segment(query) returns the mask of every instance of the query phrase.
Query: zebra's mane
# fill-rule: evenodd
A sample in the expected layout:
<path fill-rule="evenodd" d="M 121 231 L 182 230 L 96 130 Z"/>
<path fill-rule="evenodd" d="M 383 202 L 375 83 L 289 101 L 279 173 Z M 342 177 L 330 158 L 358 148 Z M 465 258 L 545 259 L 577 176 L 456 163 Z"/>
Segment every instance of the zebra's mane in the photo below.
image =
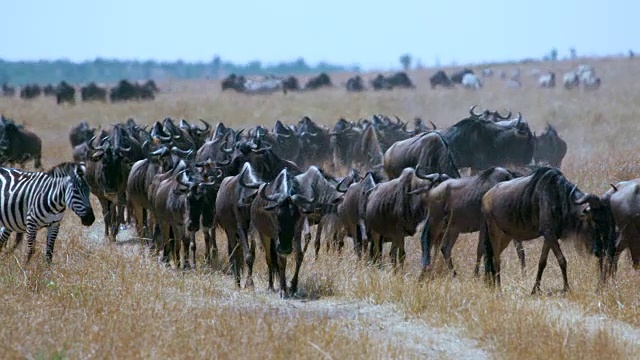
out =
<path fill-rule="evenodd" d="M 63 162 L 53 167 L 47 171 L 48 176 L 59 177 L 64 177 L 72 175 L 75 173 L 76 166 L 77 164 L 73 162 Z"/>

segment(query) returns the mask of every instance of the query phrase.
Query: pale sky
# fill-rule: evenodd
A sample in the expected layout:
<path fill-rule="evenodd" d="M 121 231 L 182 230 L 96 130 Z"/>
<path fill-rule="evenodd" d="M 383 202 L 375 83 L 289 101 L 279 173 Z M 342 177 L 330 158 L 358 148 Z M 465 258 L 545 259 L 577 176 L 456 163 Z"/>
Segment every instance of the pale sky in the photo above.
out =
<path fill-rule="evenodd" d="M 441 64 L 513 60 L 529 57 L 540 58 L 556 46 L 561 57 L 568 55 L 569 47 L 575 47 L 579 55 L 608 55 L 626 53 L 630 48 L 640 53 L 640 2 L 616 0 L 607 1 L 543 0 L 534 1 L 502 0 L 465 1 L 453 0 L 430 1 L 426 0 L 361 1 L 337 0 L 310 1 L 298 0 L 242 1 L 187 0 L 175 1 L 141 0 L 0 0 L 0 58 L 8 60 L 68 59 L 74 61 L 92 60 L 97 57 L 122 59 L 208 61 L 217 53 L 222 59 L 239 63 L 260 60 L 265 64 L 304 58 L 309 64 L 325 61 L 345 65 L 360 64 L 363 69 L 385 69 L 398 67 L 400 54 L 409 53 L 429 67 L 439 58 Z"/>

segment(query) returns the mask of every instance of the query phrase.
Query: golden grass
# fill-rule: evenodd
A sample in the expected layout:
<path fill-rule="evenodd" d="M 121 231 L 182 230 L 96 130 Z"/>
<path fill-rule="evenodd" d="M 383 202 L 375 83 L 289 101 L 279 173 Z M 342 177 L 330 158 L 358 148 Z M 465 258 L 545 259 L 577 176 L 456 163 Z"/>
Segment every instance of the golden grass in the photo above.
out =
<path fill-rule="evenodd" d="M 560 295 L 561 279 L 556 260 L 550 259 L 542 284 L 544 295 L 530 296 L 541 246 L 538 240 L 526 244 L 527 274 L 523 279 L 512 245 L 502 255 L 504 264 L 502 291 L 493 291 L 472 275 L 477 234 L 461 236 L 453 254 L 459 277 L 453 278 L 444 270 L 422 284 L 417 282 L 420 252 L 417 237 L 407 239 L 408 260 L 402 274 L 358 264 L 348 245 L 342 256 L 322 251 L 317 261 L 308 253 L 301 271 L 299 299 L 282 300 L 266 290 L 264 252 L 257 251 L 255 290 L 235 289 L 232 278 L 217 268 L 182 272 L 163 268 L 141 248 L 129 241 L 130 233 L 122 233 L 118 246 L 103 241 L 101 219 L 90 228 L 83 228 L 73 213 L 63 223 L 51 267 L 43 264 L 43 233 L 38 237 L 37 256 L 25 267 L 23 251 L 0 253 L 0 290 L 3 305 L 0 309 L 0 354 L 8 358 L 374 358 L 634 358 L 640 349 L 640 279 L 623 254 L 616 280 L 601 293 L 596 293 L 597 271 L 595 258 L 579 255 L 570 241 L 561 244 L 568 260 L 571 294 Z M 168 116 L 193 120 L 200 118 L 237 127 L 273 124 L 277 118 L 290 123 L 305 115 L 329 125 L 341 117 L 355 119 L 377 113 L 431 119 L 442 129 L 466 115 L 469 105 L 520 110 L 535 131 L 542 131 L 546 122 L 551 122 L 570 145 L 562 171 L 584 191 L 603 193 L 611 182 L 640 176 L 637 154 L 640 129 L 640 64 L 639 60 L 607 59 L 592 62 L 604 82 L 600 91 L 592 92 L 538 89 L 528 73 L 531 68 L 567 70 L 576 64 L 564 63 L 523 65 L 523 89 L 506 89 L 499 79 L 488 79 L 482 91 L 428 89 L 429 71 L 410 73 L 419 89 L 377 93 L 347 94 L 342 88 L 321 90 L 313 93 L 248 97 L 219 91 L 218 83 L 210 81 L 168 82 L 159 84 L 166 91 L 155 102 L 120 104 L 81 104 L 71 107 L 58 107 L 50 97 L 28 102 L 17 99 L 0 99 L 0 112 L 34 129 L 43 138 L 45 167 L 72 158 L 67 138 L 69 128 L 82 120 L 105 126 L 133 117 L 145 124 Z M 204 245 L 199 239 L 198 258 L 202 265 Z M 347 74 L 336 74 L 334 83 L 346 82 Z M 219 249 L 226 249 L 225 237 L 219 232 Z"/>

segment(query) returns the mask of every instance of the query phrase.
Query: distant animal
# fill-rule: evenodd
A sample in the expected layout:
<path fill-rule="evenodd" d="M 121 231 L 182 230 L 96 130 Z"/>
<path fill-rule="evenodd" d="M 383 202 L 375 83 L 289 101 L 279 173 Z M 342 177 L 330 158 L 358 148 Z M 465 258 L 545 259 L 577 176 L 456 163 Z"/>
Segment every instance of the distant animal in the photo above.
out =
<path fill-rule="evenodd" d="M 362 79 L 359 75 L 354 76 L 348 79 L 346 84 L 346 88 L 348 92 L 360 92 L 365 90 L 364 87 L 364 83 Z"/>
<path fill-rule="evenodd" d="M 138 100 L 154 100 L 157 87 L 155 86 L 155 82 L 148 82 L 142 85 L 136 83 L 132 83 L 124 79 L 119 82 L 117 86 L 111 89 L 109 95 L 111 102 Z"/>
<path fill-rule="evenodd" d="M 16 163 L 23 169 L 28 161 L 33 160 L 35 169 L 42 169 L 41 156 L 42 158 L 42 141 L 36 134 L 12 122 L 8 122 L 3 120 L 0 124 L 0 164 L 12 166 Z"/>
<path fill-rule="evenodd" d="M 451 77 L 451 81 L 455 84 L 462 84 L 462 82 L 464 75 L 469 74 L 474 74 L 474 73 L 471 69 L 465 68 L 463 69 L 453 73 Z"/>
<path fill-rule="evenodd" d="M 474 90 L 480 89 L 483 85 L 480 79 L 476 75 L 471 73 L 468 73 L 463 76 L 461 83 L 465 88 L 472 89 L 476 89 Z"/>
<path fill-rule="evenodd" d="M 5 97 L 14 97 L 16 92 L 16 91 L 15 87 L 11 86 L 9 86 L 6 82 L 2 84 L 2 96 Z"/>
<path fill-rule="evenodd" d="M 538 136 L 534 136 L 534 150 L 533 159 L 535 164 L 544 164 L 559 168 L 561 167 L 562 161 L 567 151 L 567 144 L 558 134 L 555 128 L 548 123 L 544 132 Z"/>
<path fill-rule="evenodd" d="M 541 75 L 538 79 L 538 83 L 540 87 L 545 88 L 554 88 L 556 83 L 555 78 L 556 75 L 555 72 L 548 72 L 548 73 Z"/>
<path fill-rule="evenodd" d="M 75 104 L 75 88 L 63 80 L 56 88 L 56 103 L 59 105 L 63 103 Z"/>
<path fill-rule="evenodd" d="M 436 86 L 441 86 L 447 88 L 452 87 L 453 83 L 451 79 L 447 76 L 445 72 L 441 70 L 438 70 L 435 74 L 430 77 L 430 84 L 432 89 L 436 89 Z"/>
<path fill-rule="evenodd" d="M 39 85 L 35 84 L 30 84 L 22 87 L 21 86 L 20 93 L 20 98 L 27 100 L 33 99 L 41 95 L 42 91 L 41 87 Z"/>
<path fill-rule="evenodd" d="M 331 87 L 332 85 L 331 79 L 330 79 L 329 75 L 323 72 L 316 76 L 308 80 L 304 87 L 305 90 L 316 90 L 322 87 Z"/>
<path fill-rule="evenodd" d="M 98 86 L 95 82 L 91 82 L 91 83 L 85 86 L 81 87 L 81 99 L 83 102 L 90 101 L 99 101 L 106 102 L 107 98 L 107 90 L 104 88 Z"/>
<path fill-rule="evenodd" d="M 512 239 L 523 241 L 533 240 L 542 236 L 544 241 L 532 295 L 540 292 L 540 282 L 545 268 L 549 251 L 553 252 L 560 266 L 565 292 L 570 290 L 567 275 L 567 262 L 562 252 L 558 240 L 573 236 L 579 238 L 590 247 L 599 259 L 600 271 L 599 285 L 604 283 L 608 271 L 606 261 L 611 264 L 613 260 L 613 250 L 615 242 L 615 224 L 609 202 L 593 194 L 585 194 L 563 176 L 561 171 L 555 168 L 541 167 L 528 176 L 498 183 L 485 194 L 482 200 L 482 211 L 485 220 L 484 239 L 487 278 L 493 283 L 500 285 L 501 269 L 500 255 Z"/>

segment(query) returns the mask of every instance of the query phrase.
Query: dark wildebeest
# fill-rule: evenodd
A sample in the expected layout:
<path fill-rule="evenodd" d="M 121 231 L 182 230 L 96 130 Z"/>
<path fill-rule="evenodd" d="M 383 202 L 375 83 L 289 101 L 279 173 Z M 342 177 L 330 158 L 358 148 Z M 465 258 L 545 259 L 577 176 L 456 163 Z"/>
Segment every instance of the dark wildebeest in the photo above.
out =
<path fill-rule="evenodd" d="M 545 130 L 546 131 L 539 136 L 535 136 L 533 160 L 537 164 L 547 164 L 554 167 L 560 168 L 563 159 L 567 151 L 567 143 L 561 138 L 560 138 L 556 130 L 548 123 Z"/>
<path fill-rule="evenodd" d="M 368 198 L 370 194 L 377 182 L 373 172 L 368 172 L 361 180 L 355 173 L 349 178 L 344 179 L 335 187 L 338 192 L 344 192 L 343 200 L 338 206 L 337 211 L 335 235 L 335 244 L 339 251 L 343 244 L 345 235 L 353 239 L 354 250 L 360 259 L 363 251 L 368 251 L 369 243 L 365 224 L 365 220 Z M 327 249 L 330 245 L 327 241 Z"/>
<path fill-rule="evenodd" d="M 449 179 L 434 187 L 428 192 L 428 215 L 424 227 L 421 239 L 422 251 L 422 275 L 426 274 L 431 264 L 431 251 L 434 246 L 441 249 L 444 259 L 451 271 L 455 274 L 451 253 L 459 234 L 469 233 L 480 231 L 483 220 L 481 208 L 483 195 L 497 183 L 513 179 L 519 175 L 501 167 L 492 167 L 475 176 L 456 179 Z M 474 274 L 478 275 L 481 258 L 484 254 L 483 234 L 480 234 L 477 249 L 477 258 Z M 520 242 L 515 243 L 523 272 L 525 264 L 524 250 Z"/>
<path fill-rule="evenodd" d="M 249 234 L 251 223 L 251 216 L 250 212 L 251 204 L 257 194 L 258 187 L 264 183 L 257 177 L 247 161 L 238 175 L 230 176 L 223 179 L 218 192 L 215 203 L 215 224 L 221 227 L 227 236 L 228 258 L 237 286 L 241 286 L 241 274 L 243 266 L 243 257 L 247 267 L 247 276 L 244 287 L 253 287 L 253 267 L 255 256 L 255 241 L 249 238 Z"/>
<path fill-rule="evenodd" d="M 446 74 L 444 71 L 440 70 L 430 77 L 430 84 L 432 89 L 435 89 L 437 85 L 438 86 L 443 86 L 441 87 L 449 88 L 453 86 L 453 82 L 451 80 Z"/>
<path fill-rule="evenodd" d="M 485 220 L 485 233 L 484 237 L 487 280 L 500 285 L 501 268 L 500 255 L 512 239 L 523 241 L 532 240 L 542 236 L 544 241 L 532 294 L 539 292 L 542 274 L 546 266 L 549 251 L 552 250 L 559 264 L 562 274 L 565 292 L 570 290 L 567 275 L 567 262 L 561 250 L 558 240 L 573 236 L 588 244 L 599 259 L 600 273 L 599 286 L 604 284 L 609 266 L 613 260 L 615 243 L 615 224 L 609 203 L 593 194 L 585 194 L 565 178 L 557 168 L 541 167 L 528 176 L 498 183 L 485 194 L 482 201 L 482 210 Z"/>
<path fill-rule="evenodd" d="M 471 117 L 474 117 L 495 122 L 499 122 L 503 125 L 508 125 L 508 123 L 502 121 L 514 121 L 511 118 L 512 112 L 507 109 L 507 115 L 503 116 L 497 110 L 493 111 L 486 109 L 480 113 L 476 113 L 474 110 L 477 105 L 473 105 L 469 110 Z"/>
<path fill-rule="evenodd" d="M 398 72 L 390 76 L 386 77 L 386 82 L 393 88 L 397 87 L 402 88 L 407 88 L 411 89 L 416 87 L 415 86 L 411 81 L 407 74 L 404 72 Z"/>
<path fill-rule="evenodd" d="M 282 84 L 283 92 L 285 93 L 288 91 L 299 91 L 300 87 L 298 79 L 294 76 L 290 76 L 284 79 L 283 78 Z"/>
<path fill-rule="evenodd" d="M 12 121 L 7 121 L 3 116 L 0 124 L 0 164 L 12 166 L 17 162 L 23 170 L 27 161 L 34 160 L 34 169 L 42 169 L 41 156 L 42 158 L 42 141 L 36 134 L 17 125 Z"/>
<path fill-rule="evenodd" d="M 246 80 L 244 76 L 239 76 L 233 73 L 228 76 L 221 81 L 221 87 L 222 91 L 233 89 L 237 92 L 242 92 L 244 87 Z"/>
<path fill-rule="evenodd" d="M 323 72 L 316 76 L 309 79 L 305 85 L 304 89 L 307 90 L 316 90 L 322 87 L 331 87 L 332 83 L 330 78 L 327 74 Z"/>
<path fill-rule="evenodd" d="M 371 84 L 372 88 L 376 91 L 383 90 L 391 90 L 393 87 L 382 74 L 378 74 L 372 81 L 371 79 Z"/>
<path fill-rule="evenodd" d="M 306 237 L 305 251 L 311 239 L 310 231 L 308 232 L 308 227 L 312 225 L 317 225 L 315 240 L 316 258 L 320 247 L 320 240 L 322 235 L 323 229 L 327 227 L 337 212 L 337 206 L 342 200 L 342 193 L 336 190 L 337 180 L 327 175 L 316 166 L 310 166 L 306 171 L 295 176 L 294 184 L 298 187 L 292 190 L 292 194 L 302 195 L 306 198 L 315 198 L 314 204 L 303 205 L 304 221 Z"/>
<path fill-rule="evenodd" d="M 95 82 L 91 82 L 91 83 L 85 86 L 81 87 L 81 99 L 83 102 L 88 101 L 99 101 L 106 102 L 107 98 L 107 90 L 104 88 L 98 86 Z"/>
<path fill-rule="evenodd" d="M 459 178 L 460 175 L 448 146 L 442 135 L 437 132 L 429 132 L 420 134 L 405 140 L 399 141 L 393 144 L 384 154 L 384 169 L 389 179 L 397 178 L 403 171 L 406 167 L 415 167 L 420 166 L 426 174 L 439 173 L 446 174 L 454 178 Z"/>
<path fill-rule="evenodd" d="M 142 85 L 136 83 L 132 83 L 126 80 L 121 80 L 118 85 L 110 90 L 110 98 L 111 102 L 125 101 L 132 100 L 154 100 L 155 98 L 154 84 L 148 82 Z"/>
<path fill-rule="evenodd" d="M 20 92 L 20 98 L 27 100 L 35 98 L 41 95 L 42 91 L 41 87 L 37 84 L 31 84 L 21 87 Z"/>
<path fill-rule="evenodd" d="M 59 105 L 66 102 L 70 104 L 75 104 L 75 88 L 63 80 L 56 88 L 56 103 Z"/>
<path fill-rule="evenodd" d="M 297 290 L 299 271 L 304 257 L 301 244 L 301 236 L 303 221 L 303 214 L 301 210 L 306 208 L 306 206 L 315 202 L 315 198 L 308 198 L 300 194 L 291 192 L 299 186 L 287 170 L 283 169 L 273 181 L 266 184 L 261 185 L 258 191 L 259 195 L 255 197 L 251 205 L 251 225 L 257 232 L 260 238 L 265 252 L 268 269 L 269 289 L 273 289 L 273 276 L 277 271 L 280 285 L 280 296 L 285 297 L 289 294 L 295 294 Z M 295 250 L 295 270 L 290 286 L 290 292 L 287 291 L 286 280 L 286 267 L 287 257 Z"/>
<path fill-rule="evenodd" d="M 469 74 L 474 74 L 474 73 L 471 69 L 465 68 L 463 69 L 453 73 L 451 77 L 451 79 L 452 83 L 457 84 L 461 84 L 463 79 L 464 75 Z"/>
<path fill-rule="evenodd" d="M 373 248 L 372 257 L 374 261 L 379 260 L 383 239 L 392 243 L 390 253 L 391 261 L 395 272 L 398 268 L 396 265 L 398 260 L 402 268 L 405 257 L 404 238 L 415 234 L 417 227 L 426 217 L 426 196 L 430 188 L 449 178 L 446 174 L 437 174 L 421 175 L 419 169 L 407 168 L 402 171 L 399 177 L 376 185 L 369 195 L 365 216 L 365 225 L 370 234 Z"/>
<path fill-rule="evenodd" d="M 296 131 L 300 144 L 300 153 L 296 163 L 303 168 L 312 165 L 317 165 L 322 166 L 325 161 L 329 161 L 331 157 L 331 141 L 329 131 L 316 123 L 307 116 L 305 116 L 297 123 Z"/>
<path fill-rule="evenodd" d="M 155 229 L 159 232 L 153 234 L 156 239 L 156 244 L 163 245 L 163 260 L 168 264 L 172 250 L 175 255 L 175 261 L 178 268 L 188 269 L 196 266 L 195 252 L 196 252 L 195 232 L 199 230 L 202 210 L 203 200 L 208 187 L 217 186 L 217 178 L 213 177 L 206 177 L 192 164 L 187 164 L 181 161 L 179 165 L 172 171 L 173 175 L 161 181 L 152 197 L 153 208 L 156 221 Z M 180 253 L 181 243 L 183 251 Z"/>
<path fill-rule="evenodd" d="M 349 169 L 353 167 L 365 171 L 380 166 L 383 162 L 383 157 L 382 148 L 380 143 L 374 126 L 368 123 L 363 128 L 352 124 L 341 118 L 336 124 L 331 134 L 331 145 L 333 153 L 333 165 L 335 169 L 342 167 Z"/>
<path fill-rule="evenodd" d="M 492 166 L 506 166 L 510 165 L 523 166 L 532 162 L 534 148 L 534 138 L 527 123 L 520 116 L 516 119 L 495 122 L 472 115 L 469 117 L 461 120 L 443 132 L 443 137 L 448 144 L 458 169 L 470 167 L 472 172 L 484 170 Z"/>
<path fill-rule="evenodd" d="M 618 182 L 602 196 L 602 200 L 609 202 L 611 209 L 618 231 L 618 236 L 615 248 L 615 254 L 612 272 L 615 273 L 619 256 L 628 247 L 631 257 L 633 269 L 640 270 L 640 178 L 631 180 Z"/>
<path fill-rule="evenodd" d="M 357 76 L 352 77 L 347 80 L 346 86 L 346 90 L 349 92 L 360 92 L 365 90 L 364 83 L 362 79 L 359 75 L 355 75 Z"/>
<path fill-rule="evenodd" d="M 74 126 L 70 131 L 69 136 L 69 140 L 72 147 L 79 145 L 91 139 L 95 134 L 96 128 L 91 128 L 87 121 L 81 121 L 78 125 Z"/>

